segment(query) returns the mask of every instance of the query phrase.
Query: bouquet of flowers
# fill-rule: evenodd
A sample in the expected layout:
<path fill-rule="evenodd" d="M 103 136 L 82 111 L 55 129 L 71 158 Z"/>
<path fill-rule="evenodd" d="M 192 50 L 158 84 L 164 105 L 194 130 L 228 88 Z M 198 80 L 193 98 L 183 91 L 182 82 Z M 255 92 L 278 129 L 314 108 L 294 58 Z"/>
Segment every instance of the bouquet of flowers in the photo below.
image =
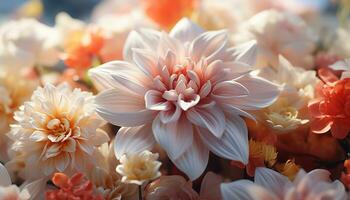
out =
<path fill-rule="evenodd" d="M 22 10 L 15 18 L 4 21 L 0 26 L 0 200 L 179 200 L 346 200 L 350 198 L 350 33 L 350 4 L 347 0 L 327 2 L 333 9 L 327 10 L 307 2 L 292 0 L 279 1 L 271 0 L 105 0 L 95 7 L 89 22 L 73 18 L 67 13 L 59 13 L 53 26 L 46 25 Z"/>

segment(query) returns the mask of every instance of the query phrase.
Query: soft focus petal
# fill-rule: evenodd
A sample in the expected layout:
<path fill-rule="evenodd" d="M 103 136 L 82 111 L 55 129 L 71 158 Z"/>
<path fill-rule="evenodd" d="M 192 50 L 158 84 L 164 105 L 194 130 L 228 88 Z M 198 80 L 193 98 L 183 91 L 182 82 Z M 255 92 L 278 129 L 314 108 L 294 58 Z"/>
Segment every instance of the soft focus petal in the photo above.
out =
<path fill-rule="evenodd" d="M 275 194 L 281 198 L 283 198 L 284 193 L 284 189 L 287 185 L 291 183 L 287 177 L 273 170 L 266 168 L 260 167 L 256 169 L 255 173 L 254 182 L 259 185 L 265 188 L 270 190 L 271 192 Z"/>
<path fill-rule="evenodd" d="M 239 45 L 232 48 L 231 49 L 233 57 L 234 55 L 235 61 L 239 61 L 243 63 L 245 63 L 251 66 L 254 66 L 256 61 L 257 53 L 257 43 L 254 39 L 253 41 L 247 42 L 244 43 Z"/>
<path fill-rule="evenodd" d="M 128 127 L 130 128 L 123 127 L 119 130 L 115 138 L 114 145 L 114 150 L 115 156 L 119 159 L 125 154 L 136 154 L 141 152 L 145 150 L 150 150 L 154 147 L 155 141 L 152 132 L 151 123 L 146 125 L 135 127 Z"/>
<path fill-rule="evenodd" d="M 204 32 L 204 30 L 196 24 L 187 18 L 184 18 L 177 22 L 177 23 L 170 32 L 169 35 L 181 41 L 182 42 L 190 42 L 198 36 Z"/>
<path fill-rule="evenodd" d="M 12 183 L 10 176 L 7 170 L 4 165 L 3 166 L 0 162 L 0 186 L 4 186 L 5 187 L 11 185 Z"/>

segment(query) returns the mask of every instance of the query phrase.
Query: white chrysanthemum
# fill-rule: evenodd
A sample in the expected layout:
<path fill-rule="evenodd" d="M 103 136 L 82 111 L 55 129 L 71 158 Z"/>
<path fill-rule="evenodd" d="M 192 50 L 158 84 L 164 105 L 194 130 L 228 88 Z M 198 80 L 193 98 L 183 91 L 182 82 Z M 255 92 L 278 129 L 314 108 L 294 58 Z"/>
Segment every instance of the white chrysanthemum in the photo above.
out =
<path fill-rule="evenodd" d="M 94 160 L 93 155 L 95 148 L 108 141 L 109 139 L 108 135 L 99 128 L 104 122 L 95 114 L 94 97 L 91 93 L 83 92 L 79 89 L 71 90 L 68 85 L 64 84 L 57 87 L 47 84 L 44 88 L 39 87 L 33 94 L 30 102 L 25 102 L 15 114 L 14 119 L 18 122 L 12 125 L 10 136 L 14 142 L 12 149 L 21 154 L 26 170 L 26 176 L 51 175 L 55 171 L 64 172 L 77 169 L 84 172 Z"/>
<path fill-rule="evenodd" d="M 0 27 L 0 64 L 4 66 L 10 66 L 15 69 L 19 67 L 31 67 L 39 65 L 40 66 L 51 66 L 57 63 L 59 58 L 59 53 L 57 46 L 56 33 L 54 29 L 47 26 L 33 19 L 22 19 L 17 21 L 11 21 L 7 23 Z"/>
<path fill-rule="evenodd" d="M 311 68 L 313 65 L 313 61 L 312 52 L 314 51 L 316 38 L 312 33 L 310 28 L 306 25 L 302 19 L 295 15 L 274 10 L 267 10 L 257 14 L 242 24 L 237 33 L 233 36 L 233 40 L 237 43 L 248 41 L 253 39 L 257 40 L 258 46 L 258 55 L 257 66 L 262 67 L 271 65 L 275 67 L 278 65 L 278 55 L 280 54 L 290 61 L 293 65 L 305 68 Z"/>
<path fill-rule="evenodd" d="M 260 111 L 258 113 L 259 118 L 273 128 L 283 132 L 293 130 L 304 124 L 308 123 L 309 121 L 307 113 L 307 105 L 309 101 L 314 98 L 314 88 L 318 81 L 315 71 L 292 66 L 287 60 L 280 56 L 279 59 L 279 64 L 278 68 L 268 67 L 258 70 L 257 71 L 258 75 L 264 78 L 266 78 L 279 85 L 280 85 L 282 91 L 279 97 L 275 103 Z"/>
<path fill-rule="evenodd" d="M 119 161 L 120 161 L 121 165 L 118 165 L 116 169 L 118 173 L 122 175 L 122 181 L 128 183 L 132 183 L 136 184 L 141 185 L 146 181 L 154 180 L 160 176 L 159 167 L 160 169 L 161 162 L 157 161 L 158 157 L 159 157 L 157 153 L 155 154 L 147 150 L 138 153 L 130 154 L 124 154 Z"/>

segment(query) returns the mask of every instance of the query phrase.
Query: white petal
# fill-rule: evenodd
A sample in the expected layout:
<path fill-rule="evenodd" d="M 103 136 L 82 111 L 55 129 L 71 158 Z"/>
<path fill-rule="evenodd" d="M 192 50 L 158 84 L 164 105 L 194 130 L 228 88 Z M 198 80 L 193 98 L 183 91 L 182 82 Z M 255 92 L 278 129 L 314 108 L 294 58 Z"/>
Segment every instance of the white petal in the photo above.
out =
<path fill-rule="evenodd" d="M 245 63 L 251 66 L 254 66 L 256 62 L 257 56 L 257 43 L 254 39 L 253 41 L 247 42 L 234 47 L 234 48 L 231 49 L 233 55 L 235 59 L 235 61 L 239 61 L 243 63 Z"/>
<path fill-rule="evenodd" d="M 121 61 L 112 61 L 99 66 L 89 70 L 89 75 L 96 86 L 100 90 L 111 88 L 124 88 L 133 92 L 143 95 L 147 90 L 152 82 L 140 69 L 133 64 L 127 62 Z"/>
<path fill-rule="evenodd" d="M 194 133 L 193 143 L 194 144 L 189 147 L 184 154 L 177 159 L 176 160 L 172 160 L 176 167 L 186 174 L 191 180 L 194 180 L 198 178 L 204 171 L 207 165 L 209 157 L 209 152 L 208 150 L 198 137 L 197 134 L 199 133 Z"/>
<path fill-rule="evenodd" d="M 275 194 L 281 198 L 283 198 L 284 192 L 285 194 L 284 188 L 286 188 L 291 183 L 287 177 L 273 170 L 266 168 L 260 167 L 256 169 L 255 173 L 254 182 L 259 185 L 269 190 L 270 190 L 270 192 Z"/>
<path fill-rule="evenodd" d="M 36 142 L 43 141 L 47 140 L 48 138 L 47 134 L 45 132 L 41 131 L 34 131 L 32 135 L 30 137 L 31 140 Z"/>
<path fill-rule="evenodd" d="M 249 93 L 249 95 L 242 97 L 236 98 L 229 101 L 227 102 L 230 104 L 237 107 L 238 108 L 246 110 L 255 110 L 266 107 L 270 105 L 275 102 L 275 101 L 278 97 L 280 93 L 280 90 L 278 86 L 262 78 L 250 75 L 247 75 L 235 80 L 236 81 L 240 83 L 248 89 Z"/>
<path fill-rule="evenodd" d="M 102 92 L 97 96 L 95 100 L 97 105 L 96 110 L 99 115 L 107 121 L 115 125 L 120 126 L 128 126 L 126 127 L 134 126 L 138 126 L 144 124 L 153 120 L 154 119 L 153 112 L 145 109 L 145 103 L 143 97 L 125 90 L 117 89 L 109 89 L 111 90 L 106 90 Z"/>
<path fill-rule="evenodd" d="M 176 56 L 177 58 L 181 58 L 184 57 L 185 53 L 185 51 L 184 47 L 182 43 L 176 39 L 169 36 L 167 33 L 163 32 L 161 34 L 159 43 L 157 51 L 159 56 L 163 57 L 167 57 L 165 56 L 169 54 L 168 52 L 170 51 L 172 52 L 176 52 Z"/>
<path fill-rule="evenodd" d="M 119 159 L 125 154 L 131 153 L 129 154 L 139 153 L 145 150 L 150 150 L 154 147 L 155 141 L 152 132 L 151 123 L 146 125 L 135 127 L 128 127 L 130 128 L 123 127 L 119 130 L 115 138 L 114 145 L 114 152 L 117 159 Z"/>
<path fill-rule="evenodd" d="M 61 149 L 64 151 L 69 152 L 75 152 L 76 150 L 76 141 L 74 139 L 70 138 L 69 138 L 64 145 L 65 146 Z"/>
<path fill-rule="evenodd" d="M 198 36 L 204 32 L 204 30 L 199 26 L 187 18 L 182 18 L 181 20 L 177 22 L 177 23 L 170 32 L 169 34 L 170 36 L 179 40 L 182 42 L 190 42 L 196 38 Z"/>
<path fill-rule="evenodd" d="M 152 49 L 152 47 L 157 46 L 157 45 L 159 38 L 159 32 L 153 30 L 143 29 L 138 32 L 133 31 L 129 33 L 128 37 L 125 42 L 123 50 L 123 56 L 124 60 L 131 62 L 132 62 L 133 55 L 132 53 L 132 49 L 138 48 L 143 49 Z"/>
<path fill-rule="evenodd" d="M 350 58 L 347 59 L 343 60 L 342 60 L 335 63 L 331 65 L 330 66 L 331 69 L 336 70 L 340 70 L 349 71 L 350 69 Z"/>
<path fill-rule="evenodd" d="M 262 187 L 257 185 L 250 181 L 246 180 L 238 180 L 240 181 L 236 181 L 229 183 L 223 183 L 220 185 L 221 195 L 222 193 L 223 200 L 278 200 L 278 198 L 273 194 L 266 190 Z"/>
<path fill-rule="evenodd" d="M 157 59 L 158 59 L 152 51 L 141 49 L 133 49 L 133 60 L 138 68 L 144 73 L 151 78 L 155 77 L 155 76 L 160 73 L 157 70 Z"/>
<path fill-rule="evenodd" d="M 68 154 L 66 153 L 64 153 L 60 155 L 60 157 L 55 159 L 55 165 L 56 169 L 60 172 L 64 172 L 64 171 L 68 166 L 70 162 L 70 158 Z"/>
<path fill-rule="evenodd" d="M 84 141 L 80 140 L 82 141 L 77 141 L 79 148 L 83 151 L 89 155 L 93 155 L 92 154 L 94 150 L 94 147 L 90 144 L 88 142 Z"/>
<path fill-rule="evenodd" d="M 178 106 L 177 105 L 173 105 L 172 108 L 166 111 L 160 111 L 159 116 L 160 119 L 162 123 L 168 123 L 176 121 L 179 119 L 182 113 L 182 109 Z"/>
<path fill-rule="evenodd" d="M 226 31 L 209 31 L 202 34 L 195 39 L 191 45 L 191 49 L 190 51 L 192 54 L 192 58 L 193 60 L 198 62 L 202 57 L 209 59 L 209 63 L 215 60 L 216 60 L 220 59 L 215 57 L 218 53 L 222 53 L 220 51 L 225 49 L 225 45 L 226 45 L 228 40 L 227 33 Z"/>
<path fill-rule="evenodd" d="M 218 138 L 205 129 L 201 128 L 200 131 L 200 135 L 203 141 L 208 148 L 212 152 L 220 157 L 225 158 L 231 160 L 239 161 L 245 164 L 248 164 L 249 153 L 248 138 L 248 133 L 246 125 L 243 119 L 238 116 L 232 116 L 226 119 L 226 127 L 224 132 L 221 138 Z"/>
<path fill-rule="evenodd" d="M 28 185 L 23 186 L 22 192 L 23 191 L 29 191 L 27 192 L 31 195 L 30 196 L 29 200 L 33 200 L 38 199 L 38 195 L 39 197 L 41 193 L 44 192 L 46 186 L 46 182 L 47 182 L 45 178 L 42 178 L 27 184 Z"/>
<path fill-rule="evenodd" d="M 182 116 L 176 121 L 164 124 L 160 119 L 159 115 L 154 121 L 152 127 L 153 133 L 156 140 L 161 146 L 161 147 L 165 149 L 169 157 L 173 160 L 177 159 L 180 156 L 192 145 L 193 139 L 193 128 L 191 123 L 187 120 L 185 116 Z"/>
<path fill-rule="evenodd" d="M 165 110 L 169 110 L 171 107 L 170 103 L 164 99 L 162 97 L 162 93 L 158 91 L 154 90 L 150 90 L 146 92 L 145 97 L 145 105 L 147 109 L 152 110 L 156 110 L 160 111 Z"/>
<path fill-rule="evenodd" d="M 3 166 L 0 162 L 0 186 L 6 187 L 12 184 L 12 182 L 9 174 L 7 170 L 4 165 Z"/>
<path fill-rule="evenodd" d="M 186 112 L 186 115 L 189 120 L 194 124 L 203 128 L 205 128 L 209 130 L 212 134 L 219 138 L 221 137 L 225 129 L 225 116 L 221 108 L 216 105 L 211 105 L 213 106 L 202 107 L 198 106 L 192 108 Z"/>
<path fill-rule="evenodd" d="M 247 96 L 249 93 L 248 89 L 241 84 L 233 80 L 229 81 L 220 82 L 213 87 L 212 94 L 212 96 L 216 99 L 231 99 L 231 98 Z"/>

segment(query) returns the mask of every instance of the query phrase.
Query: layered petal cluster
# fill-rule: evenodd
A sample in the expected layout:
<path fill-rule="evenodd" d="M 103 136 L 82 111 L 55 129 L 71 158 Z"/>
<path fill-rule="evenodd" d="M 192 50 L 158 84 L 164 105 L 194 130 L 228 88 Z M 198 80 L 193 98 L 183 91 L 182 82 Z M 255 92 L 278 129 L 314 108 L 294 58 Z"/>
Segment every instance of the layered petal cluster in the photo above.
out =
<path fill-rule="evenodd" d="M 124 61 L 114 61 L 90 70 L 90 75 L 97 88 L 104 90 L 96 97 L 97 113 L 112 124 L 131 128 L 123 128 L 117 133 L 126 132 L 123 143 L 136 142 L 148 142 L 148 146 L 153 145 L 155 140 L 165 149 L 169 157 L 178 168 L 186 173 L 191 179 L 195 179 L 201 175 L 208 162 L 209 150 L 221 157 L 232 160 L 237 160 L 246 164 L 248 160 L 248 139 L 246 126 L 240 115 L 252 117 L 246 110 L 257 110 L 270 105 L 275 101 L 279 93 L 278 86 L 266 80 L 250 74 L 255 60 L 256 46 L 255 42 L 250 42 L 230 49 L 226 32 L 222 31 L 205 32 L 186 18 L 176 24 L 169 34 L 150 30 L 142 30 L 130 33 L 124 48 Z M 123 148 L 116 151 L 117 157 L 123 155 L 119 152 Z"/>
<path fill-rule="evenodd" d="M 172 175 L 174 176 L 163 176 L 148 185 L 145 190 L 145 199 L 148 200 L 178 199 L 185 200 L 197 200 L 201 199 L 206 200 L 215 200 L 222 199 L 219 186 L 223 181 L 221 177 L 209 171 L 204 177 L 201 184 L 200 192 L 198 193 L 192 188 L 192 184 L 190 181 L 186 181 L 182 176 Z"/>
<path fill-rule="evenodd" d="M 11 68 L 16 69 L 20 67 L 47 66 L 52 66 L 58 62 L 59 56 L 59 52 L 57 48 L 58 44 L 57 36 L 56 31 L 52 28 L 41 23 L 33 19 L 20 19 L 22 20 L 12 21 L 6 23 L 0 27 L 0 64 L 3 66 L 11 66 Z"/>
<path fill-rule="evenodd" d="M 292 64 L 280 55 L 278 68 L 268 67 L 258 70 L 258 75 L 271 81 L 279 85 L 281 89 L 281 93 L 276 102 L 267 108 L 260 111 L 258 115 L 261 121 L 273 129 L 277 130 L 280 132 L 289 132 L 309 122 L 309 117 L 307 109 L 307 105 L 310 100 L 314 98 L 315 94 L 315 87 L 319 80 L 316 76 L 316 72 L 312 70 L 308 70 L 290 65 Z"/>
<path fill-rule="evenodd" d="M 343 75 L 342 79 L 338 79 L 330 70 L 324 69 L 319 69 L 319 76 L 323 82 L 317 87 L 317 98 L 310 101 L 308 106 L 310 114 L 313 119 L 311 126 L 311 128 L 314 133 L 325 133 L 330 130 L 333 137 L 342 139 L 346 137 L 350 130 L 350 122 L 349 103 L 350 91 L 349 87 L 350 83 L 350 79 Z"/>
<path fill-rule="evenodd" d="M 16 124 L 11 125 L 11 131 L 9 135 L 14 142 L 11 149 L 17 152 L 15 156 L 20 156 L 20 160 L 24 163 L 24 169 L 27 178 L 33 176 L 39 176 L 43 175 L 48 176 L 57 171 L 62 172 L 74 170 L 85 171 L 94 162 L 91 156 L 97 147 L 109 140 L 109 136 L 99 128 L 105 122 L 95 114 L 94 97 L 91 93 L 83 92 L 79 89 L 72 90 L 65 83 L 56 87 L 47 83 L 44 88 L 40 87 L 34 91 L 30 101 L 25 102 L 15 114 Z M 16 157 L 12 160 L 16 161 Z"/>
<path fill-rule="evenodd" d="M 122 175 L 122 182 L 131 183 L 141 185 L 145 182 L 158 178 L 162 174 L 158 171 L 162 163 L 157 160 L 159 156 L 156 152 L 156 154 L 146 150 L 136 154 L 124 154 L 120 159 L 120 165 L 118 165 L 116 169 L 118 173 Z"/>
<path fill-rule="evenodd" d="M 295 15 L 274 10 L 265 10 L 252 17 L 247 21 L 242 23 L 241 27 L 239 29 L 238 33 L 233 36 L 233 40 L 237 43 L 248 41 L 254 39 L 258 41 L 258 55 L 257 66 L 262 67 L 271 66 L 278 67 L 278 54 L 282 55 L 294 65 L 309 69 L 313 67 L 313 58 L 312 53 L 316 47 L 315 43 L 316 39 L 312 33 L 310 28 L 306 25 L 302 19 Z"/>
<path fill-rule="evenodd" d="M 32 182 L 27 183 L 23 185 L 19 188 L 16 184 L 12 184 L 10 176 L 5 167 L 0 163 L 0 199 L 5 200 L 33 200 L 37 199 L 40 194 L 40 192 L 44 190 L 46 182 L 44 179 L 40 179 Z"/>
<path fill-rule="evenodd" d="M 307 173 L 303 170 L 299 171 L 294 181 L 292 182 L 286 177 L 270 169 L 264 168 L 257 168 L 255 175 L 254 182 L 247 180 L 242 180 L 221 184 L 221 192 L 224 200 L 240 199 L 249 200 L 291 200 L 322 199 L 326 199 L 347 200 L 347 194 L 343 185 L 340 181 L 337 180 L 332 183 L 329 177 L 331 173 L 326 170 L 316 169 Z"/>

